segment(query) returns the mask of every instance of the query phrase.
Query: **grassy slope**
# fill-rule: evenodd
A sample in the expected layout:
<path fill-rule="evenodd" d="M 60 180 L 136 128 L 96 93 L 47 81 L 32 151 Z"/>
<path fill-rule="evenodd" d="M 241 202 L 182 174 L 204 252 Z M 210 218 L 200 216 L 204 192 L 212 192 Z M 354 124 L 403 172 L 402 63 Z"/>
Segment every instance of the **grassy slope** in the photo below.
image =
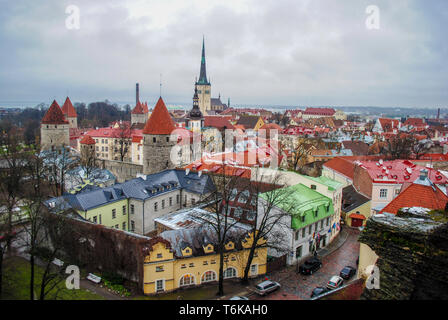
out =
<path fill-rule="evenodd" d="M 13 257 L 5 260 L 4 265 L 4 277 L 3 275 L 4 286 L 3 299 L 8 300 L 28 300 L 30 296 L 29 288 L 30 274 L 30 265 L 28 261 L 19 257 Z M 46 298 L 48 300 L 99 300 L 104 299 L 100 296 L 84 289 L 74 290 L 70 290 L 65 287 L 65 280 L 62 280 L 53 291 L 48 294 Z M 35 294 L 38 298 L 40 291 L 40 282 L 44 269 L 39 266 L 35 266 Z"/>

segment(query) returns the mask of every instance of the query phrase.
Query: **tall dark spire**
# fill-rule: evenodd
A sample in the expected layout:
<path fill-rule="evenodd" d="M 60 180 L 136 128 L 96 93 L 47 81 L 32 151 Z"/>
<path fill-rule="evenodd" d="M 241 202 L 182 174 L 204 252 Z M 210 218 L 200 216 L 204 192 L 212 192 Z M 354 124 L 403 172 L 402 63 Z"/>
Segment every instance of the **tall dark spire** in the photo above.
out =
<path fill-rule="evenodd" d="M 202 54 L 201 61 L 200 73 L 199 82 L 198 80 L 197 84 L 210 84 L 207 80 L 206 72 L 206 68 L 205 51 L 205 40 L 203 36 Z"/>
<path fill-rule="evenodd" d="M 202 113 L 199 108 L 199 98 L 197 92 L 197 88 L 195 84 L 195 90 L 193 98 L 193 107 L 189 114 L 189 118 L 192 119 L 198 119 L 202 118 Z"/>

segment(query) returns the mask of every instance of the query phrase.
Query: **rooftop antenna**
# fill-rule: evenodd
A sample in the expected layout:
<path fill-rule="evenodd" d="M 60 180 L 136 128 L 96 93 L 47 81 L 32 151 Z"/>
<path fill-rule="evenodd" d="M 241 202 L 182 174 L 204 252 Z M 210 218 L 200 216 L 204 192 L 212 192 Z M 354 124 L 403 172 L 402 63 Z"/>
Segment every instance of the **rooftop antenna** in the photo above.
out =
<path fill-rule="evenodd" d="M 162 74 L 160 74 L 160 97 L 161 97 L 162 83 Z"/>

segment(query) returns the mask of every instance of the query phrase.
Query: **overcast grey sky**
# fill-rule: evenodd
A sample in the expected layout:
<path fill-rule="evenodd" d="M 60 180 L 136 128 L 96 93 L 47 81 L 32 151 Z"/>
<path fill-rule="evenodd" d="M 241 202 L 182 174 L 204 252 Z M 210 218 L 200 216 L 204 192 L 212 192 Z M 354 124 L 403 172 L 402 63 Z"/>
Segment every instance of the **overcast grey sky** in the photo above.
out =
<path fill-rule="evenodd" d="M 207 72 L 212 84 L 212 96 L 217 97 L 219 92 L 225 102 L 230 95 L 232 104 L 321 105 L 353 105 L 446 107 L 448 103 L 448 48 L 446 32 L 448 25 L 448 1 L 364 0 L 339 1 L 327 0 L 200 0 L 120 0 L 106 1 L 96 0 L 12 1 L 0 0 L 0 101 L 49 101 L 55 98 L 62 103 L 67 92 L 73 101 L 91 102 L 107 99 L 114 101 L 134 101 L 135 83 L 140 82 L 142 100 L 155 102 L 159 94 L 159 77 L 162 73 L 162 95 L 167 102 L 190 102 L 193 94 L 195 77 L 199 75 L 202 36 L 205 35 Z M 366 29 L 366 6 L 374 4 L 380 9 L 380 30 Z M 80 30 L 66 29 L 66 8 L 70 4 L 80 8 Z"/>

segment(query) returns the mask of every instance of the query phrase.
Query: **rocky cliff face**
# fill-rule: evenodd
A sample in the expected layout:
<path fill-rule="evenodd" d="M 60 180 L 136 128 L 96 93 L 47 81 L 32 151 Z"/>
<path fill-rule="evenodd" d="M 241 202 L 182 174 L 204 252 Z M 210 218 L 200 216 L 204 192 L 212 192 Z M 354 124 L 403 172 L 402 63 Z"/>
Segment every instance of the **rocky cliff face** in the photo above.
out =
<path fill-rule="evenodd" d="M 404 208 L 396 216 L 378 215 L 370 218 L 360 236 L 359 241 L 369 246 L 379 257 L 376 264 L 380 272 L 380 289 L 364 289 L 361 299 L 397 299 L 401 300 L 416 299 L 448 299 L 448 214 L 444 212 L 431 211 L 423 208 Z"/>

